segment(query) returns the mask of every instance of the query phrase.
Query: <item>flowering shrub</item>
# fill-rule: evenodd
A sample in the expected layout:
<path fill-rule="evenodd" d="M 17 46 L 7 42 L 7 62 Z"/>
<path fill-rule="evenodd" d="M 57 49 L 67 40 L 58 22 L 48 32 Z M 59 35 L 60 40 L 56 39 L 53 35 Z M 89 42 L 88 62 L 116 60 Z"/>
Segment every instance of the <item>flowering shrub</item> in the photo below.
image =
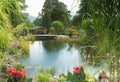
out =
<path fill-rule="evenodd" d="M 73 69 L 73 74 L 70 72 L 68 72 L 67 79 L 68 81 L 73 82 L 89 82 L 85 80 L 85 76 L 84 69 L 82 66 L 78 66 L 73 68 L 74 70 Z"/>
<path fill-rule="evenodd" d="M 26 71 L 22 69 L 18 70 L 15 69 L 17 68 L 12 67 L 11 68 L 7 68 L 6 73 L 9 74 L 11 80 L 16 81 L 23 81 L 23 80 L 26 75 Z"/>

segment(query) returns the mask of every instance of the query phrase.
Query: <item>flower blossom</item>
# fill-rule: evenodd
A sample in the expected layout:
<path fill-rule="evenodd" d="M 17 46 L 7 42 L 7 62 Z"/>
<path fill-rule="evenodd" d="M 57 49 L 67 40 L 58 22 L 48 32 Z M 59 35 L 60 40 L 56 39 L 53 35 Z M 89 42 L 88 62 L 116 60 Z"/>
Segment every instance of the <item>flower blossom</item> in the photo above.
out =
<path fill-rule="evenodd" d="M 75 74 L 79 74 L 81 69 L 81 67 L 79 66 L 72 68 L 74 69 L 73 72 Z"/>

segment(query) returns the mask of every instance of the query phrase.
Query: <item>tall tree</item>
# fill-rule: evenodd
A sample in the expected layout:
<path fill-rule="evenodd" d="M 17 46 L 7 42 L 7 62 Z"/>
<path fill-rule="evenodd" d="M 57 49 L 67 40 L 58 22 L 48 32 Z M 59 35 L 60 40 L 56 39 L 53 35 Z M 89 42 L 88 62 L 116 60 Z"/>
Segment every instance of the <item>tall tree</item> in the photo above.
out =
<path fill-rule="evenodd" d="M 25 10 L 28 6 L 25 4 L 25 0 L 18 0 L 19 2 L 20 8 L 21 10 Z"/>
<path fill-rule="evenodd" d="M 105 27 L 107 27 L 111 30 L 114 31 L 119 29 L 120 30 L 119 26 L 120 18 L 120 0 L 100 0 L 98 1 L 94 0 L 90 0 L 91 2 L 90 1 L 91 7 L 90 5 L 92 13 L 98 16 L 98 14 L 100 14 L 102 19 L 103 17 L 107 26 Z M 117 28 L 114 28 L 115 27 Z"/>
<path fill-rule="evenodd" d="M 75 13 L 78 13 L 73 17 L 72 24 L 75 25 L 80 25 L 82 21 L 83 16 L 85 18 L 89 18 L 90 9 L 89 8 L 89 0 L 81 0 L 80 4 L 79 5 L 79 10 Z"/>
<path fill-rule="evenodd" d="M 45 1 L 42 11 L 42 19 L 41 17 L 42 22 L 42 26 L 46 27 L 50 27 L 52 22 L 55 21 L 60 21 L 64 23 L 66 26 L 69 21 L 70 12 L 68 11 L 66 5 L 64 3 L 60 2 L 57 0 L 45 0 Z"/>

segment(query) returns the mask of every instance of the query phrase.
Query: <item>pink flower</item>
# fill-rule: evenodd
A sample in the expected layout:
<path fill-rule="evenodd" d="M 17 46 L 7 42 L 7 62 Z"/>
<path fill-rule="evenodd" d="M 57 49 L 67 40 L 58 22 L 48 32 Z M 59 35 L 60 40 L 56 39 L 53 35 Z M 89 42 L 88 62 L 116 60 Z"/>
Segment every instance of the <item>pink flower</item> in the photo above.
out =
<path fill-rule="evenodd" d="M 80 72 L 81 66 L 78 66 L 73 68 L 74 70 L 73 69 L 74 74 L 79 74 Z"/>

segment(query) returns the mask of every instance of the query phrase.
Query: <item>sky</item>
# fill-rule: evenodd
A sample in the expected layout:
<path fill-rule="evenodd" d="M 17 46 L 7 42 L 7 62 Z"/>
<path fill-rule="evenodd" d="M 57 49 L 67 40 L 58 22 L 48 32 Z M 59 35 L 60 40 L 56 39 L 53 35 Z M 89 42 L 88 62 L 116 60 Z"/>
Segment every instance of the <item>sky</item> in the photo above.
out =
<path fill-rule="evenodd" d="M 26 5 L 27 3 L 28 7 L 25 12 L 29 13 L 29 15 L 31 15 L 35 17 L 37 17 L 39 12 L 41 12 L 42 8 L 44 4 L 44 1 L 46 0 L 26 0 Z M 70 11 L 71 9 L 71 13 L 73 16 L 78 9 L 79 5 L 78 1 L 80 0 L 59 0 L 59 1 L 65 3 L 63 4 L 67 5 L 67 7 Z"/>

